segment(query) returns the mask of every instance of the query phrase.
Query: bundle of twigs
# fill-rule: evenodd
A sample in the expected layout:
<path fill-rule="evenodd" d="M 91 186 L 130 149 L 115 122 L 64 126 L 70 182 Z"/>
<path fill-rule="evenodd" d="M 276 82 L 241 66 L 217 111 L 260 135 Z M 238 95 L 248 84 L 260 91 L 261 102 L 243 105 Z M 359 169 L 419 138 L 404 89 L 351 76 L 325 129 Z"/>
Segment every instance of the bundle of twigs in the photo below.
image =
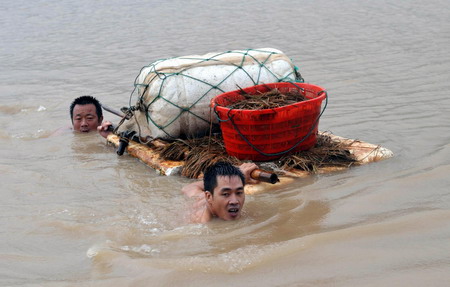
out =
<path fill-rule="evenodd" d="M 234 157 L 229 156 L 226 152 L 221 135 L 212 135 L 214 136 L 183 140 L 178 140 L 168 144 L 164 147 L 157 150 L 162 158 L 168 160 L 185 161 L 182 171 L 182 175 L 191 178 L 197 178 L 210 166 L 220 161 L 226 161 L 236 165 L 240 164 L 240 161 Z"/>
<path fill-rule="evenodd" d="M 293 169 L 291 168 L 307 171 L 313 173 L 317 172 L 319 168 L 328 167 L 349 167 L 357 162 L 354 156 L 349 152 L 349 146 L 353 143 L 344 143 L 334 140 L 332 140 L 330 136 L 322 134 L 317 135 L 317 141 L 314 147 L 306 151 L 301 151 L 288 155 L 282 157 L 278 162 L 279 167 L 282 169 Z"/>
<path fill-rule="evenodd" d="M 263 93 L 260 92 L 256 94 L 249 94 L 242 89 L 240 89 L 240 93 L 243 97 L 243 99 L 239 101 L 228 106 L 228 108 L 233 109 L 260 110 L 263 109 L 271 109 L 288 105 L 292 104 L 306 100 L 305 96 L 303 95 L 301 90 L 294 88 L 290 89 L 286 92 L 280 92 L 276 87 L 267 92 Z"/>
<path fill-rule="evenodd" d="M 228 155 L 226 152 L 221 135 L 212 135 L 214 136 L 184 140 L 179 140 L 169 143 L 158 149 L 159 154 L 163 159 L 170 160 L 184 161 L 185 163 L 182 171 L 182 175 L 190 178 L 197 178 L 210 166 L 219 161 L 226 161 L 239 166 L 242 162 L 236 158 Z M 349 167 L 357 161 L 349 151 L 349 147 L 352 143 L 344 143 L 332 140 L 330 136 L 325 134 L 318 134 L 316 146 L 307 151 L 302 151 L 284 156 L 278 160 L 273 162 L 280 168 L 285 170 L 296 169 L 316 173 L 320 167 Z"/>

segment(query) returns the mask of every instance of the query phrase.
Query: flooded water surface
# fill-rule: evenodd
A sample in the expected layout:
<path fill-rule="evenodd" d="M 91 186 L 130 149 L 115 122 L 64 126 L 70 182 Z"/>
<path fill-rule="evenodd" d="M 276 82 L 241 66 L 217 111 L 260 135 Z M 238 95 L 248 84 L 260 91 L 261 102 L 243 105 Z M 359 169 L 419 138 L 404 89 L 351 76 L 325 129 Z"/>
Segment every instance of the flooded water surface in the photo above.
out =
<path fill-rule="evenodd" d="M 1 193 L 0 286 L 432 286 L 445 286 L 450 280 L 450 96 L 450 25 L 448 21 L 450 2 L 442 0 L 382 1 L 177 1 L 21 1 L 0 3 L 1 42 L 0 47 L 0 156 Z M 320 122 L 319 130 L 380 145 L 394 151 L 394 158 L 334 173 L 312 176 L 247 197 L 242 220 L 235 222 L 214 221 L 207 224 L 187 224 L 185 219 L 188 202 L 181 193 L 181 188 L 192 180 L 177 176 L 165 177 L 128 155 L 120 156 L 97 134 L 76 134 L 69 132 L 51 136 L 56 129 L 70 125 L 69 105 L 74 98 L 87 94 L 95 96 L 104 104 L 118 109 L 127 105 L 135 78 L 142 67 L 159 59 L 193 54 L 272 46 L 285 52 L 298 67 L 305 81 L 325 88 L 329 95 L 328 106 Z M 115 123 L 120 119 L 106 112 L 105 117 Z"/>

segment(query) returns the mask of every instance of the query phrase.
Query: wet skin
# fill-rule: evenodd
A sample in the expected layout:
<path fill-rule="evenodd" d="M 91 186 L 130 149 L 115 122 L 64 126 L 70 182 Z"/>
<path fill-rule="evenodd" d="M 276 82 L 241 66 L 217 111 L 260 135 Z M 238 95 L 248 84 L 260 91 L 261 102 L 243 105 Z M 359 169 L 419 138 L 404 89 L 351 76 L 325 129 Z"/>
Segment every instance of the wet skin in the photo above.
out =
<path fill-rule="evenodd" d="M 243 207 L 245 200 L 244 186 L 241 180 L 238 176 L 218 176 L 217 181 L 217 185 L 215 189 L 213 194 L 207 190 L 205 196 L 206 196 L 207 206 L 211 214 L 220 218 L 224 220 L 235 220 L 241 218 L 241 211 Z"/>
<path fill-rule="evenodd" d="M 96 131 L 98 126 L 102 123 L 103 118 L 98 118 L 96 111 L 95 104 L 87 104 L 85 105 L 75 105 L 73 112 L 73 128 L 75 131 L 84 132 Z"/>

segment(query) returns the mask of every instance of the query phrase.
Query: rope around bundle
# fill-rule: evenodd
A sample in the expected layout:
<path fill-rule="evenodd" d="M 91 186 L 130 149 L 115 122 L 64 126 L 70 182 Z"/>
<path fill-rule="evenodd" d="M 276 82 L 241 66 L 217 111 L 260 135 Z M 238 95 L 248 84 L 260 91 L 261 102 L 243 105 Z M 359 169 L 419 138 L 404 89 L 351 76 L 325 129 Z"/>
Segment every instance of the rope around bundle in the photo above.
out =
<path fill-rule="evenodd" d="M 304 81 L 296 66 L 280 51 L 268 48 L 269 49 L 256 49 L 238 50 L 207 54 L 203 56 L 192 56 L 162 59 L 143 67 L 135 80 L 134 88 L 129 99 L 129 109 L 136 115 L 143 114 L 144 116 L 140 122 L 135 116 L 134 129 L 141 139 L 150 136 L 154 138 L 161 137 L 167 139 L 176 139 L 182 136 L 190 137 L 189 131 L 184 136 L 185 129 L 176 127 L 181 120 L 185 124 L 195 126 L 190 129 L 196 131 L 200 130 L 195 125 L 205 127 L 209 126 L 211 120 L 209 116 L 209 102 L 212 97 L 222 93 L 242 87 L 257 85 L 263 83 L 293 81 L 300 82 Z M 188 121 L 183 115 L 193 116 Z M 146 131 L 146 124 L 148 128 L 152 132 Z"/>

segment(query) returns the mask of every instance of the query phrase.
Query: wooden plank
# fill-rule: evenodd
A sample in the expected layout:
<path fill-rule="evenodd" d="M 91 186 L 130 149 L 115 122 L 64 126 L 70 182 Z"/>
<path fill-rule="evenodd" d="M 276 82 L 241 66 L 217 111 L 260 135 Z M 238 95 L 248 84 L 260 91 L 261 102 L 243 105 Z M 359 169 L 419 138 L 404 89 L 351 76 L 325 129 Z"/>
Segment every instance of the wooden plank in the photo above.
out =
<path fill-rule="evenodd" d="M 184 163 L 180 161 L 175 161 L 165 160 L 160 157 L 156 152 L 149 147 L 145 145 L 140 144 L 130 140 L 126 150 L 128 154 L 139 159 L 146 164 L 151 167 L 158 171 L 163 175 L 176 175 L 180 174 L 181 169 Z M 117 147 L 119 146 L 119 136 L 112 134 L 107 136 L 107 141 Z"/>

